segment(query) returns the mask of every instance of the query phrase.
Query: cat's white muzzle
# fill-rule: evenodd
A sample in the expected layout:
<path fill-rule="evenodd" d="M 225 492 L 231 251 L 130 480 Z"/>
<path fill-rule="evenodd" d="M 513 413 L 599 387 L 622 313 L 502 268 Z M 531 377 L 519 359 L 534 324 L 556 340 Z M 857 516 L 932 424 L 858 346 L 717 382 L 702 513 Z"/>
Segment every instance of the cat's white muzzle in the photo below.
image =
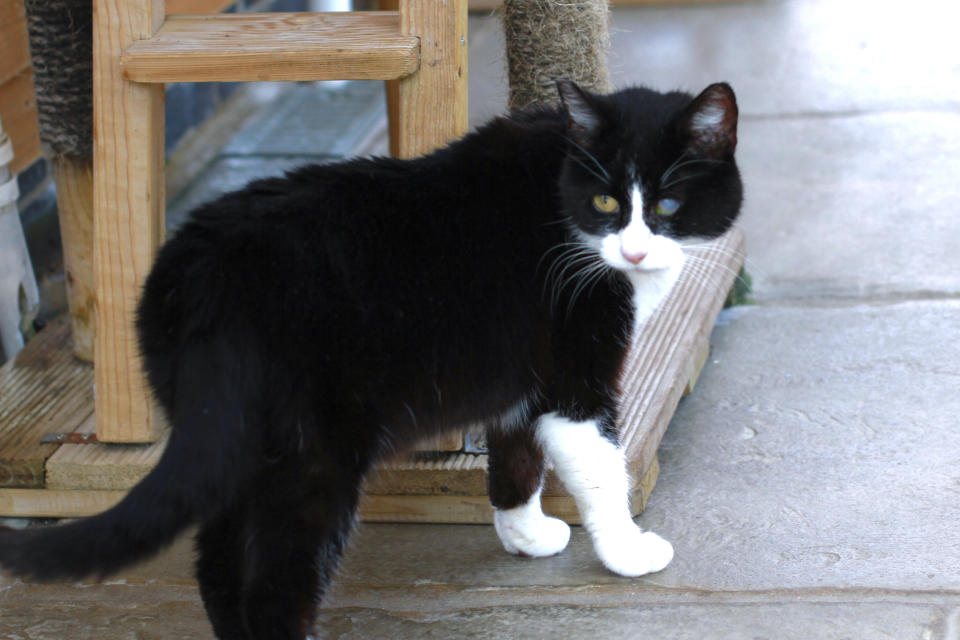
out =
<path fill-rule="evenodd" d="M 605 236 L 600 242 L 600 253 L 605 262 L 612 267 L 622 271 L 655 271 L 680 267 L 683 263 L 684 257 L 680 244 L 670 238 L 652 234 L 644 226 L 642 230 L 634 230 L 632 224 L 618 233 Z"/>

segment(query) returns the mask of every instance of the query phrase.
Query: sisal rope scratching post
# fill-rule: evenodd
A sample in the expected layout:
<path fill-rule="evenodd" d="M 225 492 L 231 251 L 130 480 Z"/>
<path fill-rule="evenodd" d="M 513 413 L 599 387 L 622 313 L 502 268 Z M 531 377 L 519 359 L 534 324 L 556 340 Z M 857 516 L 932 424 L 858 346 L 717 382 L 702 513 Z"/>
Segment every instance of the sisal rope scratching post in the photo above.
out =
<path fill-rule="evenodd" d="M 510 91 L 509 108 L 519 109 L 535 103 L 556 104 L 559 100 L 555 81 L 561 78 L 571 80 L 593 92 L 606 93 L 611 89 L 606 64 L 609 47 L 609 17 L 608 0 L 505 0 L 503 10 Z M 644 509 L 658 477 L 659 465 L 655 452 L 660 440 L 656 436 L 651 454 L 644 455 L 628 449 L 628 465 L 634 478 L 630 494 L 631 513 L 635 515 Z M 622 437 L 626 440 L 648 441 L 657 428 L 650 420 L 660 412 L 652 411 L 649 416 L 624 420 Z M 643 386 L 643 376 L 636 375 L 625 381 L 624 393 L 636 395 L 636 389 Z"/>
<path fill-rule="evenodd" d="M 90 0 L 25 0 L 41 139 L 50 152 L 57 191 L 58 212 L 62 241 L 75 355 L 84 360 L 93 361 L 95 297 L 92 248 L 93 238 L 92 149 L 93 144 L 92 73 L 92 9 Z"/>
<path fill-rule="evenodd" d="M 604 93 L 611 90 L 606 64 L 609 47 L 609 9 L 607 0 L 505 0 L 503 7 L 503 21 L 505 33 L 510 91 L 509 108 L 518 109 L 536 103 L 552 104 L 558 101 L 555 80 L 561 78 L 571 80 L 592 91 Z"/>

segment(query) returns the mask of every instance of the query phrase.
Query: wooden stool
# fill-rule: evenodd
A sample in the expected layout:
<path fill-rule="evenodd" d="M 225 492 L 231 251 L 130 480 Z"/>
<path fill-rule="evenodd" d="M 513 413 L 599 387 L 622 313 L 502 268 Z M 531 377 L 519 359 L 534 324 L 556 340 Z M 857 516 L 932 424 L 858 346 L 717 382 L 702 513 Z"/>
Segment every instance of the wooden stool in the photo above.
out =
<path fill-rule="evenodd" d="M 248 81 L 387 80 L 392 152 L 401 158 L 419 155 L 465 133 L 467 126 L 467 0 L 386 0 L 380 5 L 393 11 L 333 13 L 285 13 L 164 16 L 164 0 L 94 0 L 94 263 L 97 304 L 97 336 L 95 348 L 96 430 L 102 442 L 153 442 L 159 437 L 161 422 L 142 373 L 133 323 L 138 294 L 164 236 L 164 82 Z"/>

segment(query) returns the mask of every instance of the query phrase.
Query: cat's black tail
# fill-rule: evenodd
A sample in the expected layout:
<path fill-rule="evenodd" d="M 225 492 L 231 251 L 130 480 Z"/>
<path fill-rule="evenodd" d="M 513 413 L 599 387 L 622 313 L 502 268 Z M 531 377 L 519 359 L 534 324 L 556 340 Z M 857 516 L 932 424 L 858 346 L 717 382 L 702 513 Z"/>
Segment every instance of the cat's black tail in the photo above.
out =
<path fill-rule="evenodd" d="M 169 443 L 157 466 L 114 507 L 96 516 L 57 527 L 0 531 L 0 571 L 40 581 L 48 581 L 92 576 L 103 577 L 150 556 L 172 541 L 177 534 L 192 523 L 214 516 L 233 501 L 249 478 L 249 452 L 257 446 L 246 441 L 251 430 L 244 422 L 245 395 L 249 394 L 236 373 L 243 366 L 223 343 L 194 344 L 182 350 L 170 374 L 175 373 L 174 390 L 173 429 Z"/>

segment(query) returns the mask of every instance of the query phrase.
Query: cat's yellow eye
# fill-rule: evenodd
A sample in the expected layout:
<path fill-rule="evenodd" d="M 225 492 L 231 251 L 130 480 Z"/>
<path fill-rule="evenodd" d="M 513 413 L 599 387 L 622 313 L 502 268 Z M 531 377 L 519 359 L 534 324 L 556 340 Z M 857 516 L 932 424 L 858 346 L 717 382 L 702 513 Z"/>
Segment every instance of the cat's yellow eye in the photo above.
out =
<path fill-rule="evenodd" d="M 681 205 L 679 201 L 670 198 L 661 199 L 657 204 L 656 211 L 657 214 L 663 216 L 670 216 L 677 212 Z"/>
<path fill-rule="evenodd" d="M 620 207 L 619 202 L 611 196 L 607 195 L 595 195 L 592 202 L 595 209 L 600 212 L 610 214 L 618 212 Z"/>

